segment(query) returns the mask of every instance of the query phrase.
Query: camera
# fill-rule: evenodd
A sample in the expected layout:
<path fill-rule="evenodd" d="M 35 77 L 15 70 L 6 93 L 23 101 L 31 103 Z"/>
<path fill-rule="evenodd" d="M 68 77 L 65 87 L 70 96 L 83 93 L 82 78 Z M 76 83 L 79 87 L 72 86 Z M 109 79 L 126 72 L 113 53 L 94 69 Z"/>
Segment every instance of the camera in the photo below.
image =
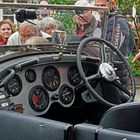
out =
<path fill-rule="evenodd" d="M 38 19 L 37 18 L 37 16 L 36 11 L 32 10 L 30 10 L 20 9 L 15 12 L 16 17 L 15 15 L 17 21 L 19 22 L 23 22 L 23 21 L 31 19 L 30 20 Z"/>

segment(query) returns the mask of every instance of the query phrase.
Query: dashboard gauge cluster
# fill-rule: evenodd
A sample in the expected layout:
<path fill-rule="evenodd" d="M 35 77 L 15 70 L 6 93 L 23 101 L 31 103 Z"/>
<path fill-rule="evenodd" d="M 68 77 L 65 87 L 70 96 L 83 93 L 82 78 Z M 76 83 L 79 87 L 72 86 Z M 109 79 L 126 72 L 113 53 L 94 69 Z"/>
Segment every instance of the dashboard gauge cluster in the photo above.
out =
<path fill-rule="evenodd" d="M 16 96 L 21 92 L 22 88 L 22 82 L 19 76 L 17 75 L 14 76 L 14 77 L 9 80 L 5 86 L 6 91 L 7 89 L 8 94 L 13 95 L 11 96 Z"/>
<path fill-rule="evenodd" d="M 58 70 L 53 66 L 49 66 L 45 68 L 42 73 L 42 81 L 47 90 L 51 91 L 55 91 L 60 85 L 60 74 Z"/>
<path fill-rule="evenodd" d="M 32 69 L 28 69 L 25 73 L 25 77 L 26 79 L 29 83 L 33 83 L 36 79 L 36 72 Z"/>
<path fill-rule="evenodd" d="M 74 94 L 73 89 L 69 86 L 65 84 L 66 85 L 62 85 L 59 91 L 59 96 L 60 100 L 63 104 L 67 105 L 71 103 L 72 103 L 72 102 L 74 98 Z"/>
<path fill-rule="evenodd" d="M 29 102 L 33 110 L 38 111 L 36 112 L 41 112 L 47 109 L 49 102 L 49 97 L 48 93 L 43 87 L 38 85 L 38 86 L 33 87 L 30 91 L 29 96 Z"/>
<path fill-rule="evenodd" d="M 6 92 L 7 90 L 8 95 L 12 96 L 12 101 L 16 101 L 16 102 L 14 102 L 16 105 L 17 100 L 16 98 L 20 98 L 20 102 L 23 106 L 25 110 L 24 112 L 28 113 L 29 112 L 36 115 L 41 115 L 48 111 L 53 103 L 56 102 L 60 104 L 64 107 L 69 107 L 74 103 L 75 97 L 75 87 L 80 85 L 82 82 L 82 80 L 76 65 L 75 65 L 71 63 L 65 64 L 67 63 L 57 63 L 59 64 L 45 65 L 39 66 L 32 68 L 26 69 L 25 68 L 24 73 L 17 73 L 13 78 L 9 80 L 5 86 Z M 84 72 L 89 73 L 90 68 L 88 66 L 88 71 Z M 24 101 L 28 99 L 28 103 L 24 103 Z M 20 96 L 16 97 L 16 96 L 20 94 Z M 23 79 L 21 78 L 24 77 Z"/>
<path fill-rule="evenodd" d="M 68 75 L 68 79 L 71 85 L 76 86 L 80 84 L 81 82 L 81 78 L 79 74 L 78 70 L 76 66 L 71 66 L 68 70 L 67 77 Z"/>

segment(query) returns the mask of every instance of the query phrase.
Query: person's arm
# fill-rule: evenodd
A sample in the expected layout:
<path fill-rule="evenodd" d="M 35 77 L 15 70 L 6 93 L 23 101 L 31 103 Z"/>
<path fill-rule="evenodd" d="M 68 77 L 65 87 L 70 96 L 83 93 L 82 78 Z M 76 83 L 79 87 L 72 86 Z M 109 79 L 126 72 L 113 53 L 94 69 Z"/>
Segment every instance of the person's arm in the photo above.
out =
<path fill-rule="evenodd" d="M 20 45 L 21 43 L 20 39 L 19 38 L 19 34 L 20 33 L 16 32 L 14 33 L 8 38 L 7 45 Z"/>
<path fill-rule="evenodd" d="M 125 35 L 127 38 L 129 35 L 129 30 L 130 30 L 127 22 L 125 18 L 118 18 L 118 22 L 120 25 L 121 30 L 124 36 Z"/>
<path fill-rule="evenodd" d="M 140 60 L 140 49 L 139 51 L 135 56 L 131 62 L 132 63 L 134 63 L 138 60 Z"/>

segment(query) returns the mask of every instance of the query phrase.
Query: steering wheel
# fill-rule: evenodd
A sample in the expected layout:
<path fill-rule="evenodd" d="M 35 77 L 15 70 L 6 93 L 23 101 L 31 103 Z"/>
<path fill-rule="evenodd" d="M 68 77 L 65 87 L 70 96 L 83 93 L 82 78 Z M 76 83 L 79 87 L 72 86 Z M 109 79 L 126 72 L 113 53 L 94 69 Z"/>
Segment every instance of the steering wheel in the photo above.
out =
<path fill-rule="evenodd" d="M 114 85 L 120 90 L 124 92 L 125 94 L 129 95 L 129 99 L 125 102 L 132 102 L 134 99 L 136 91 L 135 84 L 135 82 L 133 74 L 126 59 L 122 54 L 114 45 L 107 41 L 103 39 L 99 38 L 97 38 L 89 37 L 81 41 L 77 49 L 76 60 L 77 58 L 77 68 L 78 66 L 79 73 L 85 84 L 85 85 L 92 95 L 94 97 L 101 103 L 103 104 L 111 107 L 117 105 L 106 100 L 98 94 L 95 90 L 91 85 L 89 81 L 95 81 L 103 78 L 104 79 L 108 82 Z M 99 47 L 103 47 L 99 49 L 103 49 L 104 46 L 108 47 L 110 51 L 111 49 L 113 53 L 113 54 L 118 57 L 125 66 L 127 71 L 130 78 L 131 90 L 131 92 L 127 89 L 121 85 L 120 81 L 119 81 L 117 76 L 116 75 L 115 70 L 112 65 L 108 62 L 107 61 L 104 57 L 106 54 L 105 50 L 100 52 L 101 59 L 100 59 L 101 61 L 98 68 L 97 73 L 90 76 L 86 76 L 83 69 L 82 64 L 82 49 L 86 47 L 87 43 L 91 42 L 91 41 L 100 43 L 100 45 L 105 45 Z M 85 56 L 84 59 L 86 59 Z M 87 57 L 88 59 L 88 56 Z"/>

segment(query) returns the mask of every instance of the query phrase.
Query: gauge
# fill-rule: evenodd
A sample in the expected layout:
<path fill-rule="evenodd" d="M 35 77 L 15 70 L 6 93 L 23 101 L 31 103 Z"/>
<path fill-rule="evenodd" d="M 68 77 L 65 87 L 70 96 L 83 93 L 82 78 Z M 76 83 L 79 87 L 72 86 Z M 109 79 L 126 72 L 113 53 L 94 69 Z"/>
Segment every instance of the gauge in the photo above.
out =
<path fill-rule="evenodd" d="M 55 67 L 51 66 L 49 66 L 45 68 L 42 74 L 42 81 L 45 86 L 48 90 L 53 91 L 57 89 L 59 87 L 60 83 L 60 75 L 58 71 Z"/>
<path fill-rule="evenodd" d="M 21 92 L 22 88 L 22 82 L 19 76 L 15 75 L 12 79 L 9 80 L 5 86 L 6 89 L 8 93 L 12 95 L 12 96 L 16 96 Z"/>
<path fill-rule="evenodd" d="M 36 79 L 36 72 L 32 69 L 30 69 L 25 72 L 25 77 L 27 81 L 31 83 L 35 81 Z"/>
<path fill-rule="evenodd" d="M 60 88 L 59 92 L 59 96 L 62 103 L 67 105 L 68 104 L 69 104 L 73 101 L 74 97 L 74 93 L 72 88 L 66 85 L 64 85 Z"/>
<path fill-rule="evenodd" d="M 46 110 L 47 106 L 48 108 L 49 100 L 49 96 L 47 91 L 41 86 L 36 86 L 32 88 L 29 94 L 29 102 L 33 110 L 38 111 L 36 112 L 41 112 L 45 110 Z"/>
<path fill-rule="evenodd" d="M 76 66 L 73 66 L 69 68 L 68 72 L 67 76 L 68 74 L 68 79 L 70 83 L 74 86 L 79 85 L 81 81 L 81 78 L 79 74 L 78 70 Z"/>

